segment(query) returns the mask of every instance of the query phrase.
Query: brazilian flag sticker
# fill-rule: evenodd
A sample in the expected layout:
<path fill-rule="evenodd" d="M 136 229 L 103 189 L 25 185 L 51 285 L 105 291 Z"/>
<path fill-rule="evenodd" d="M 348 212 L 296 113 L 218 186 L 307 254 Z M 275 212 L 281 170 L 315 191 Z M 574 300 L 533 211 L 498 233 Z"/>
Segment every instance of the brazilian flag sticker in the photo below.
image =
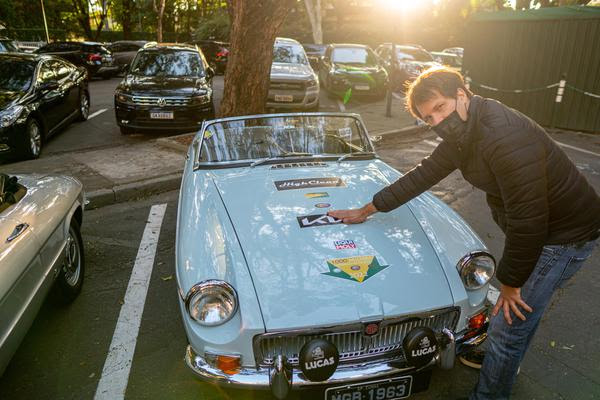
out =
<path fill-rule="evenodd" d="M 375 256 L 359 256 L 355 257 L 343 258 L 328 260 L 327 263 L 330 272 L 325 272 L 322 274 L 332 276 L 344 279 L 353 280 L 361 283 L 368 279 L 389 266 L 390 265 L 381 265 Z"/>

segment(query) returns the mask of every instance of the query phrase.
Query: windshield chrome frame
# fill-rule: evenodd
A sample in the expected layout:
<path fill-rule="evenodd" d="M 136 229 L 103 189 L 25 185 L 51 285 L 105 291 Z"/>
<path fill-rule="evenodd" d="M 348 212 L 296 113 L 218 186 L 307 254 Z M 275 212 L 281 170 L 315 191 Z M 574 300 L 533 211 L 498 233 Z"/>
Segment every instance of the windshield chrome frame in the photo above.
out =
<path fill-rule="evenodd" d="M 373 151 L 374 158 L 378 158 L 378 156 L 365 124 L 359 114 L 355 113 L 329 112 L 297 112 L 293 113 L 281 113 L 259 114 L 240 116 L 222 118 L 211 120 L 204 120 L 191 145 L 193 152 L 193 170 L 206 169 L 211 167 L 218 168 L 231 167 L 237 165 L 242 167 L 258 159 L 249 159 L 211 162 L 200 162 L 200 154 L 204 138 L 205 131 L 212 125 L 223 122 L 227 122 L 260 118 L 302 117 L 337 117 L 352 118 L 356 120 L 363 131 L 367 141 Z M 309 157 L 317 160 L 330 157 L 335 159 L 343 154 L 316 154 Z"/>

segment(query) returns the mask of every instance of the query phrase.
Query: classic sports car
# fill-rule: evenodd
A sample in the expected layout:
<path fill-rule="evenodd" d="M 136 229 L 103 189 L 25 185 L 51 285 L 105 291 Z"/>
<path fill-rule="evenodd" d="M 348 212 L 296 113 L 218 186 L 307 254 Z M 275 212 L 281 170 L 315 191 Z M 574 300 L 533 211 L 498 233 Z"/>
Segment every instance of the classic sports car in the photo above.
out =
<path fill-rule="evenodd" d="M 70 177 L 36 175 L 11 177 L 0 173 L 0 375 L 1 375 L 33 321 L 41 305 L 52 287 L 58 300 L 66 302 L 73 301 L 81 290 L 84 277 L 84 261 L 83 244 L 80 233 L 84 203 L 81 183 Z"/>
<path fill-rule="evenodd" d="M 183 319 L 189 343 L 185 358 L 189 367 L 202 379 L 231 386 L 271 390 L 276 398 L 283 399 L 294 389 L 313 388 L 327 399 L 398 399 L 428 388 L 432 367 L 452 368 L 456 355 L 486 339 L 488 283 L 495 271 L 495 263 L 479 238 L 456 213 L 428 192 L 390 213 L 378 213 L 360 225 L 345 225 L 327 214 L 327 210 L 355 208 L 371 200 L 373 194 L 398 178 L 401 174 L 376 157 L 365 127 L 358 114 L 302 113 L 262 115 L 206 121 L 190 147 L 181 186 L 177 218 L 176 271 Z"/>

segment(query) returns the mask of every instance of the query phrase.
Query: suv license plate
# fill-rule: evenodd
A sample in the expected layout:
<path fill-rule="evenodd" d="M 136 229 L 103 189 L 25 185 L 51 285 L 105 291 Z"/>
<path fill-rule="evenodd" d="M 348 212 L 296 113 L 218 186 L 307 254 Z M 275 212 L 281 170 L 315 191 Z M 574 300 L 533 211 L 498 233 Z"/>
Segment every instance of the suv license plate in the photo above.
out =
<path fill-rule="evenodd" d="M 389 400 L 406 398 L 410 396 L 412 381 L 412 376 L 401 377 L 381 380 L 330 388 L 325 391 L 325 400 Z"/>
<path fill-rule="evenodd" d="M 174 119 L 173 112 L 151 112 L 150 114 L 150 118 L 153 119 Z"/>
<path fill-rule="evenodd" d="M 293 102 L 293 96 L 291 95 L 275 95 L 275 101 L 280 102 Z"/>
<path fill-rule="evenodd" d="M 370 88 L 370 86 L 368 85 L 355 85 L 355 89 L 358 90 L 369 90 Z"/>

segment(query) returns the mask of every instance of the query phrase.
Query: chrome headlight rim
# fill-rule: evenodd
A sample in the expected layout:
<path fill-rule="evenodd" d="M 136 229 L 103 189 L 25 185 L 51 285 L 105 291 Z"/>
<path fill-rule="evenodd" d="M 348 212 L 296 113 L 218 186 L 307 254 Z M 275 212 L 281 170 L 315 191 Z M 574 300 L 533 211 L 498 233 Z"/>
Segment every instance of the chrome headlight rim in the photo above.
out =
<path fill-rule="evenodd" d="M 497 265 L 494 257 L 488 252 L 484 250 L 476 250 L 469 253 L 462 257 L 457 264 L 457 269 L 462 282 L 466 290 L 471 291 L 479 290 L 489 283 L 495 274 Z M 491 261 L 493 267 L 488 279 L 483 283 L 475 286 L 469 286 L 466 281 L 465 276 L 465 269 L 469 266 L 472 261 L 479 257 L 488 257 Z"/>
<path fill-rule="evenodd" d="M 192 319 L 202 326 L 211 327 L 222 325 L 231 320 L 238 310 L 239 304 L 237 292 L 233 286 L 225 281 L 214 279 L 210 279 L 198 283 L 192 286 L 188 291 L 185 297 L 184 302 L 186 310 Z M 192 301 L 196 295 L 200 294 L 204 291 L 215 288 L 215 287 L 223 289 L 230 295 L 234 302 L 233 309 L 227 318 L 211 323 L 204 322 L 193 317 L 190 308 Z"/>

